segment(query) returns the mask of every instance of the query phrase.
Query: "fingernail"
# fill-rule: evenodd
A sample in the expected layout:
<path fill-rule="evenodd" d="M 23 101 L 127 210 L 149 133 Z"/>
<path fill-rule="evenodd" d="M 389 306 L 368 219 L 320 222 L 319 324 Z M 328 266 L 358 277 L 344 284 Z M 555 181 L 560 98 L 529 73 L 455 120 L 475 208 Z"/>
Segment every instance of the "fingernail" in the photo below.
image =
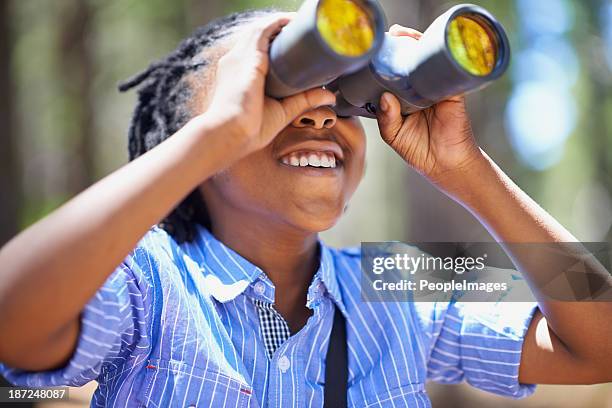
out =
<path fill-rule="evenodd" d="M 337 99 L 335 94 L 334 94 L 332 99 L 331 97 L 331 106 L 335 106 L 337 102 Z"/>
<path fill-rule="evenodd" d="M 387 99 L 387 95 L 385 94 L 383 94 L 380 101 L 380 107 L 383 112 L 385 112 L 388 110 L 389 106 Z"/>

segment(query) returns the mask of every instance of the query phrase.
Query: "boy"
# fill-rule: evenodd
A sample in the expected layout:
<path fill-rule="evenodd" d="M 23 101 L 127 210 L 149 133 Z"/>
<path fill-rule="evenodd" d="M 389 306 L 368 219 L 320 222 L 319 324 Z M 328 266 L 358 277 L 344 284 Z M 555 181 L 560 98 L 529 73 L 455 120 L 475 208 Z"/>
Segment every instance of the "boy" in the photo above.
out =
<path fill-rule="evenodd" d="M 591 383 L 611 380 L 611 329 L 608 322 L 612 307 L 606 303 L 563 303 L 550 301 L 533 289 L 539 303 L 522 309 L 492 304 L 473 311 L 456 302 L 417 305 L 413 303 L 368 303 L 359 301 L 359 252 L 331 249 L 318 241 L 317 233 L 334 226 L 364 172 L 365 136 L 357 118 L 338 118 L 330 107 L 335 97 L 324 89 L 315 89 L 278 101 L 263 94 L 269 40 L 289 21 L 290 15 L 252 12 L 228 16 L 197 31 L 172 54 L 123 86 L 140 86 L 139 101 L 130 128 L 130 162 L 12 240 L 1 250 L 0 309 L 0 357 L 5 377 L 17 384 L 36 386 L 99 382 L 92 406 L 323 406 L 326 352 L 336 308 L 345 316 L 348 354 L 348 406 L 430 406 L 423 384 L 428 379 L 444 382 L 467 381 L 479 388 L 516 398 L 530 394 L 535 383 Z M 476 146 L 462 98 L 455 98 L 407 118 L 400 116 L 397 98 L 384 93 L 378 120 L 382 138 L 408 163 L 439 188 L 472 211 L 500 242 L 562 242 L 576 239 L 529 198 Z M 394 25 L 390 33 L 419 39 L 420 33 Z M 539 273 L 528 265 L 521 269 L 528 281 Z"/>

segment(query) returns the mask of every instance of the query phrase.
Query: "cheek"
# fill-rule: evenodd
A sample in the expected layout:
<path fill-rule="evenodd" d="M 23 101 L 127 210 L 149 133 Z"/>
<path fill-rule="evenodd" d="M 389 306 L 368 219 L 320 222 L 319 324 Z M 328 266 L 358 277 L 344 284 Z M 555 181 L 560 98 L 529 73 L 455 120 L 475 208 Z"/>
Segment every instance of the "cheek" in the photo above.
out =
<path fill-rule="evenodd" d="M 278 175 L 274 168 L 275 163 L 267 157 L 262 155 L 261 151 L 242 159 L 212 179 L 212 184 L 221 201 L 231 204 L 234 208 L 249 209 L 265 207 L 270 207 L 279 202 L 282 198 L 279 186 Z"/>
<path fill-rule="evenodd" d="M 365 165 L 365 148 L 358 152 L 354 152 L 354 158 L 350 164 L 351 168 L 347 175 L 346 186 L 345 185 L 346 197 L 347 202 L 359 185 L 364 175 Z"/>
<path fill-rule="evenodd" d="M 344 125 L 346 129 L 341 129 L 345 132 L 351 151 L 351 160 L 349 164 L 350 168 L 347 172 L 346 186 L 347 198 L 350 198 L 358 186 L 364 174 L 365 165 L 366 137 L 365 132 L 359 120 L 355 118 L 347 119 Z"/>

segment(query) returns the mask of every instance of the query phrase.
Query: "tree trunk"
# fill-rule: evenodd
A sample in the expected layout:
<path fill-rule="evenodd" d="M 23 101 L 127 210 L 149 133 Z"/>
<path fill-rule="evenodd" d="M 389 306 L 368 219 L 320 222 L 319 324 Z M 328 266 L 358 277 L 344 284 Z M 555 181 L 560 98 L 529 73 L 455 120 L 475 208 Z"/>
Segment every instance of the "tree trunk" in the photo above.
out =
<path fill-rule="evenodd" d="M 0 61 L 3 61 L 0 65 L 0 125 L 2 129 L 0 133 L 0 194 L 1 198 L 0 203 L 0 246 L 4 245 L 10 238 L 18 232 L 20 219 L 20 211 L 22 203 L 21 173 L 14 112 L 15 91 L 12 70 L 13 33 L 10 25 L 11 1 L 5 0 L 0 2 Z M 10 385 L 4 378 L 0 376 L 0 387 L 6 387 Z M 23 408 L 33 407 L 33 404 L 23 403 Z"/>
<path fill-rule="evenodd" d="M 0 62 L 0 96 L 0 124 L 2 128 L 0 132 L 0 194 L 2 198 L 0 202 L 0 246 L 18 232 L 20 220 L 20 210 L 22 202 L 21 176 L 14 110 L 15 93 L 14 80 L 12 73 L 12 31 L 10 25 L 10 8 L 12 1 L 0 1 Z"/>
<path fill-rule="evenodd" d="M 69 132 L 67 145 L 72 149 L 67 170 L 70 176 L 69 181 L 69 194 L 73 194 L 82 190 L 92 184 L 96 177 L 96 156 L 95 152 L 96 130 L 93 118 L 94 107 L 93 92 L 93 83 L 95 71 L 94 62 L 93 45 L 91 41 L 93 13 L 90 1 L 82 0 L 70 1 L 64 9 L 65 19 L 60 32 L 60 70 L 68 115 L 71 123 L 65 125 Z"/>

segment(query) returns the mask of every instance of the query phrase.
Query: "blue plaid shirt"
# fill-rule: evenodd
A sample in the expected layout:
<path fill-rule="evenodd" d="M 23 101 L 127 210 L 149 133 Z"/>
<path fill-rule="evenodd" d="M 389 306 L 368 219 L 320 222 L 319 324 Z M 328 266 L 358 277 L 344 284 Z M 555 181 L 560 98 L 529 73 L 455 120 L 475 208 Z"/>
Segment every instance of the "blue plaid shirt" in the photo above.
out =
<path fill-rule="evenodd" d="M 161 229 L 154 227 L 110 277 L 84 309 L 78 345 L 70 361 L 61 369 L 45 372 L 23 372 L 0 365 L 2 374 L 15 384 L 32 386 L 79 385 L 95 380 L 100 384 L 91 401 L 94 407 L 322 407 L 323 401 L 325 358 L 336 304 L 346 317 L 349 367 L 348 402 L 351 407 L 431 407 L 424 385 L 428 379 L 444 383 L 456 383 L 464 380 L 480 389 L 515 398 L 527 396 L 535 387 L 518 383 L 521 344 L 536 304 L 368 302 L 360 301 L 360 250 L 338 250 L 322 245 L 320 265 L 308 290 L 307 305 L 314 312 L 306 325 L 277 348 L 270 359 L 267 355 L 255 300 L 273 303 L 275 287 L 263 271 L 214 238 L 207 230 L 200 229 L 196 241 L 179 245 Z"/>

